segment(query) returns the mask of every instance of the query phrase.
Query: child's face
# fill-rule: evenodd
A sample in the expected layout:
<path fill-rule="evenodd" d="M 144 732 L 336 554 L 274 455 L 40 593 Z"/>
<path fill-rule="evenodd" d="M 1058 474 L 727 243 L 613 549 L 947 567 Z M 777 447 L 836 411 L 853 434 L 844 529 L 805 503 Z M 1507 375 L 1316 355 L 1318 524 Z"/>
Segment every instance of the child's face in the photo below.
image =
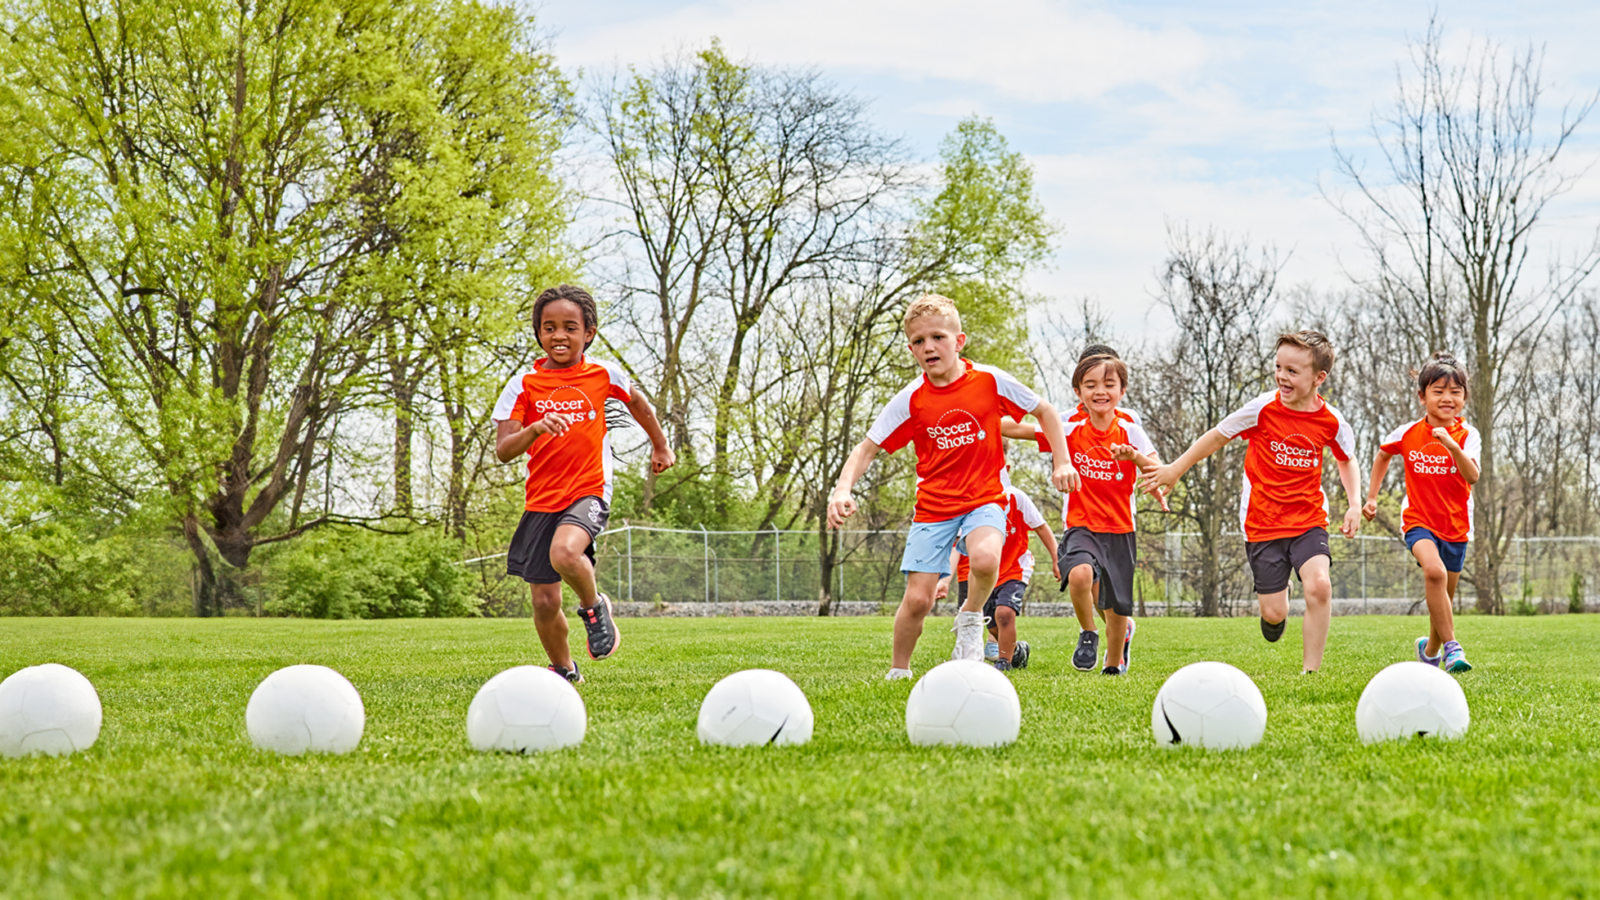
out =
<path fill-rule="evenodd" d="M 1419 395 L 1428 416 L 1433 419 L 1449 421 L 1461 415 L 1466 405 L 1466 392 L 1463 387 L 1447 379 L 1440 379 L 1434 381 Z"/>
<path fill-rule="evenodd" d="M 1275 360 L 1275 379 L 1282 401 L 1288 405 L 1305 402 L 1314 396 L 1326 379 L 1327 373 L 1315 369 L 1313 356 L 1309 350 L 1286 344 L 1277 349 Z"/>
<path fill-rule="evenodd" d="M 585 326 L 582 310 L 574 301 L 560 299 L 549 303 L 542 309 L 538 332 L 538 339 L 551 364 L 562 367 L 574 364 L 581 358 L 584 347 L 595 336 L 595 329 Z"/>
<path fill-rule="evenodd" d="M 922 316 L 913 320 L 906 328 L 909 348 L 914 358 L 929 377 L 941 380 L 954 375 L 960 365 L 960 353 L 966 343 L 966 335 L 960 332 L 954 320 L 946 316 Z"/>
<path fill-rule="evenodd" d="M 1125 386 L 1121 383 L 1118 373 L 1108 364 L 1103 364 L 1087 372 L 1075 390 L 1080 401 L 1089 412 L 1103 414 L 1111 412 L 1119 405 L 1125 393 Z"/>

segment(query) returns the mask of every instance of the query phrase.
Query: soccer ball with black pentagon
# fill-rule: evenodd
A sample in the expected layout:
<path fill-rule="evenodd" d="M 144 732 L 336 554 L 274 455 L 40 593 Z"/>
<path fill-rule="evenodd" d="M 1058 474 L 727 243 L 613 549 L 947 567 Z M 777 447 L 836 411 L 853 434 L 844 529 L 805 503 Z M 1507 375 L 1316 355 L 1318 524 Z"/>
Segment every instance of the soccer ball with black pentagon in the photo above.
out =
<path fill-rule="evenodd" d="M 985 747 L 1001 746 L 1014 742 L 1020 732 L 1021 710 L 1017 692 L 1009 679 L 991 666 L 975 660 L 952 660 L 938 665 L 922 677 L 912 689 L 906 706 L 906 726 L 909 739 L 916 745 L 944 745 Z"/>
<path fill-rule="evenodd" d="M 309 751 L 342 754 L 357 747 L 364 730 L 365 714 L 360 695 L 346 678 L 330 668 L 318 665 L 292 665 L 273 672 L 253 692 L 246 708 L 246 726 L 253 743 L 259 748 L 287 755 L 299 755 Z"/>
<path fill-rule="evenodd" d="M 1233 666 L 1219 662 L 1199 662 L 1182 667 L 1170 676 L 1157 694 L 1152 711 L 1152 728 L 1158 744 L 1164 746 L 1198 746 L 1210 749 L 1244 749 L 1258 744 L 1264 734 L 1267 712 L 1263 697 L 1249 676 Z"/>
<path fill-rule="evenodd" d="M 480 688 L 469 707 L 466 723 L 468 739 L 474 748 L 482 751 L 497 750 L 523 753 L 559 749 L 580 744 L 586 733 L 587 721 L 586 708 L 578 692 L 566 678 L 544 667 L 526 665 L 505 670 L 493 677 Z"/>
<path fill-rule="evenodd" d="M 1388 666 L 1372 678 L 1359 699 L 1356 712 L 1358 734 L 1364 743 L 1422 736 L 1433 736 L 1450 739 L 1464 735 L 1470 723 L 1470 713 L 1464 693 L 1457 680 L 1438 668 L 1416 661 L 1407 661 Z"/>
<path fill-rule="evenodd" d="M 19 670 L 0 683 L 0 755 L 18 757 L 36 753 L 63 755 L 86 749 L 96 742 L 102 723 L 102 708 L 94 687 L 82 674 L 64 665 L 48 663 Z"/>
<path fill-rule="evenodd" d="M 778 744 L 804 744 L 810 740 L 814 727 L 814 716 L 804 692 L 786 675 L 772 670 L 755 669 L 733 673 L 716 683 L 704 698 L 698 715 L 697 732 L 702 743 L 730 746 Z"/>

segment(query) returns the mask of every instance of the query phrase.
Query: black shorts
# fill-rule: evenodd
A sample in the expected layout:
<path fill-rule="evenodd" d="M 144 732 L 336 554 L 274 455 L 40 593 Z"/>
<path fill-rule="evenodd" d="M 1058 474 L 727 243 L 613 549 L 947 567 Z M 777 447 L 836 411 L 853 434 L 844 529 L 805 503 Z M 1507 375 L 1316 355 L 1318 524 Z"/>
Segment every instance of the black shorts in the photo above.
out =
<path fill-rule="evenodd" d="M 997 586 L 991 593 L 983 608 L 983 614 L 992 625 L 996 611 L 999 606 L 1009 607 L 1017 616 L 1022 614 L 1021 603 L 1026 591 L 1026 584 L 1020 580 L 1013 579 Z M 964 605 L 969 595 L 969 583 L 961 580 L 958 584 L 958 594 L 961 605 Z"/>
<path fill-rule="evenodd" d="M 1099 609 L 1112 611 L 1123 616 L 1131 616 L 1133 612 L 1133 584 L 1136 561 L 1136 542 L 1134 533 L 1116 534 L 1094 532 L 1084 526 L 1075 526 L 1067 529 L 1058 550 L 1058 563 L 1062 578 L 1061 589 L 1066 591 L 1071 569 L 1086 564 L 1092 566 L 1099 589 L 1096 603 Z"/>
<path fill-rule="evenodd" d="M 593 538 L 603 531 L 609 518 L 609 505 L 597 496 L 584 496 L 564 510 L 543 512 L 525 511 L 510 543 L 507 559 L 507 574 L 521 577 L 530 584 L 554 584 L 563 580 L 550 563 L 550 549 L 555 531 L 562 525 L 573 525 L 584 529 L 592 538 L 584 551 L 592 563 L 594 559 Z"/>
<path fill-rule="evenodd" d="M 1299 578 L 1299 571 L 1306 562 L 1319 555 L 1331 558 L 1328 533 L 1326 527 L 1316 527 L 1296 536 L 1257 542 L 1246 542 L 1247 555 L 1254 580 L 1256 594 L 1272 594 L 1288 589 L 1291 570 Z"/>

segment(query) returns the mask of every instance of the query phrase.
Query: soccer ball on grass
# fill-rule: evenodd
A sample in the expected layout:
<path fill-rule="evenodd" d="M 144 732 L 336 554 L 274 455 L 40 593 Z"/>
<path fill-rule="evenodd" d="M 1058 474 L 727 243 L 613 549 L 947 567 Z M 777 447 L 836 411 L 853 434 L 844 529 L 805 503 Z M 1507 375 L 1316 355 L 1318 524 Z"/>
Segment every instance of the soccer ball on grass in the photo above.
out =
<path fill-rule="evenodd" d="M 772 670 L 754 669 L 734 673 L 718 681 L 705 696 L 698 715 L 697 732 L 702 743 L 729 746 L 744 746 L 773 744 L 794 745 L 807 743 L 813 735 L 815 716 L 803 691 L 786 675 Z"/>
<path fill-rule="evenodd" d="M 0 683 L 0 756 L 19 757 L 37 753 L 59 756 L 86 749 L 96 742 L 102 723 L 102 709 L 96 690 L 87 678 L 72 668 L 54 662 L 18 670 Z"/>
<path fill-rule="evenodd" d="M 1180 668 L 1168 678 L 1156 696 L 1152 713 L 1152 727 L 1158 744 L 1164 746 L 1192 745 L 1212 749 L 1242 749 L 1255 746 L 1262 739 L 1267 717 L 1267 710 L 1261 693 L 1248 675 L 1233 666 L 1219 662 L 1198 662 Z"/>
<path fill-rule="evenodd" d="M 566 678 L 544 667 L 523 665 L 500 672 L 482 686 L 469 706 L 466 723 L 468 740 L 475 749 L 482 751 L 498 750 L 523 753 L 558 749 L 579 744 L 585 738 L 587 723 L 586 708 L 578 692 Z"/>
<path fill-rule="evenodd" d="M 300 755 L 308 751 L 344 754 L 357 747 L 364 730 L 365 714 L 360 695 L 346 678 L 330 668 L 318 665 L 293 665 L 275 671 L 260 683 L 251 696 L 246 709 L 246 726 L 252 741 L 259 748 L 287 755 Z"/>
<path fill-rule="evenodd" d="M 1373 677 L 1362 693 L 1356 709 L 1356 722 L 1358 733 L 1364 743 L 1431 735 L 1447 739 L 1457 738 L 1465 734 L 1470 723 L 1470 713 L 1463 690 L 1456 680 L 1438 668 L 1415 660 L 1390 665 Z"/>
<path fill-rule="evenodd" d="M 1009 744 L 1016 740 L 1020 731 L 1021 709 L 1017 693 L 1009 678 L 988 664 L 973 660 L 952 660 L 938 665 L 923 676 L 912 689 L 906 706 L 906 728 L 911 743 L 922 746 L 942 744 L 958 746 L 991 747 Z"/>

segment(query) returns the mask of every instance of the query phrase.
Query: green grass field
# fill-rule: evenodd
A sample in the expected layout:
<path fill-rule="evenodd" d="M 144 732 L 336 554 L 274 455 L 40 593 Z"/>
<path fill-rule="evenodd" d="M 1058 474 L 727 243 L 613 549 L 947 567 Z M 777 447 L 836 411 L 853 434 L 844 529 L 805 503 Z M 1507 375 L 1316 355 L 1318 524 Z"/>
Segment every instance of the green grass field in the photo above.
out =
<path fill-rule="evenodd" d="M 1324 672 L 1300 676 L 1298 623 L 1277 646 L 1262 642 L 1254 619 L 1142 621 L 1132 675 L 1120 680 L 1072 671 L 1068 660 L 1077 629 L 1069 620 L 1022 619 L 1036 662 L 1014 676 L 1025 716 L 1018 743 L 995 751 L 912 748 L 902 720 L 909 683 L 886 683 L 889 619 L 622 620 L 627 640 L 618 658 L 586 666 L 589 731 L 582 748 L 529 758 L 469 750 L 464 715 L 475 690 L 498 670 L 536 660 L 530 622 L 485 620 L 344 622 L 234 620 L 6 619 L 0 626 L 0 674 L 50 660 L 77 667 L 98 686 L 106 716 L 99 743 L 75 757 L 0 760 L 0 897 L 985 897 L 1600 897 L 1600 617 L 1464 618 L 1459 629 L 1477 670 L 1461 677 L 1474 717 L 1463 741 L 1362 746 L 1355 735 L 1353 710 L 1367 678 L 1407 655 L 1424 619 L 1337 618 Z M 361 690 L 369 717 L 360 749 L 344 757 L 279 758 L 250 747 L 243 712 L 252 688 L 275 668 L 300 661 L 331 665 Z M 1150 733 L 1150 706 L 1161 681 L 1183 663 L 1220 658 L 1246 670 L 1264 692 L 1270 714 L 1264 743 L 1244 753 L 1157 749 Z M 700 697 L 721 675 L 750 666 L 783 669 L 805 689 L 816 712 L 816 736 L 806 747 L 735 750 L 700 746 L 693 730 Z M 914 665 L 919 674 L 948 657 L 947 620 L 932 620 Z"/>

